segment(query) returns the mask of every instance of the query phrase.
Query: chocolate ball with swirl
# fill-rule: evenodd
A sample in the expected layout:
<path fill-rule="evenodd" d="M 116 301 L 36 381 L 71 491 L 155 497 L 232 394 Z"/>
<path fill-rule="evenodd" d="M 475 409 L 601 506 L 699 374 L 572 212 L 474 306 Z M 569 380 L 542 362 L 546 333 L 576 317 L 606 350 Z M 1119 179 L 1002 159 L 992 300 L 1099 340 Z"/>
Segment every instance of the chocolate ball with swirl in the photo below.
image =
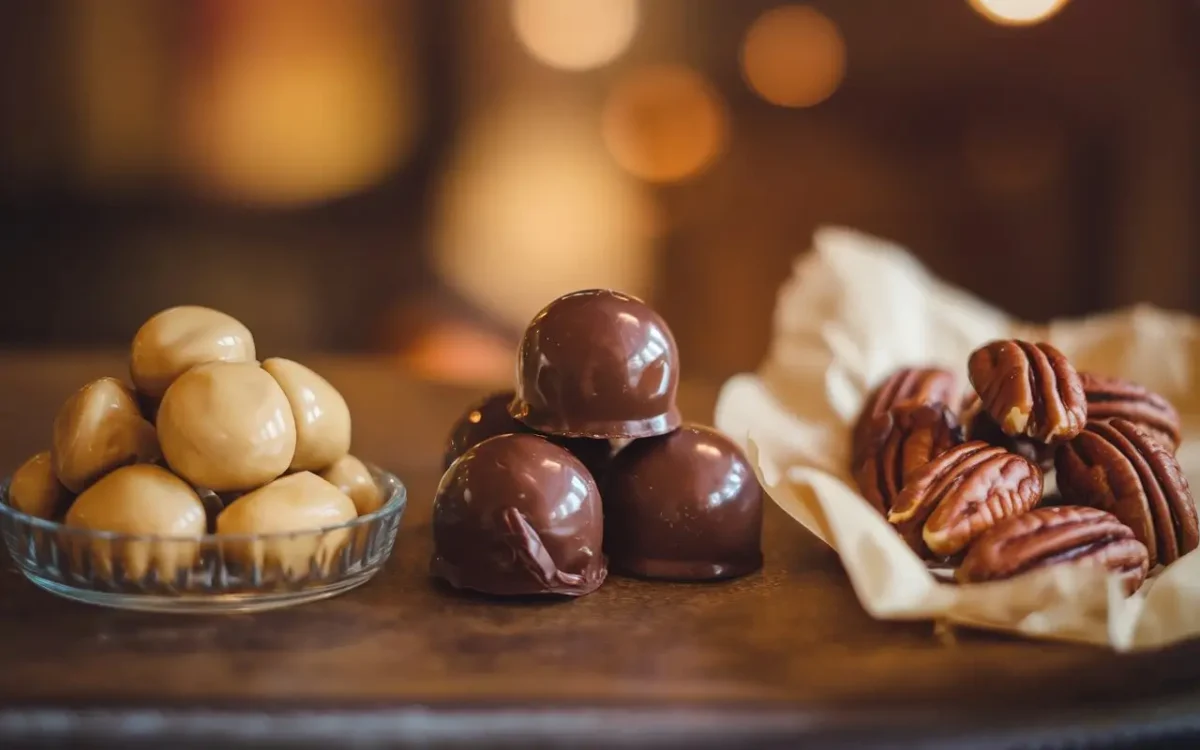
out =
<path fill-rule="evenodd" d="M 434 549 L 430 572 L 456 588 L 498 596 L 558 595 L 583 596 L 597 589 L 607 577 L 607 562 L 603 549 L 603 514 L 599 489 L 584 465 L 565 449 L 533 434 L 505 434 L 487 439 L 468 449 L 443 476 L 434 499 L 432 524 Z"/>

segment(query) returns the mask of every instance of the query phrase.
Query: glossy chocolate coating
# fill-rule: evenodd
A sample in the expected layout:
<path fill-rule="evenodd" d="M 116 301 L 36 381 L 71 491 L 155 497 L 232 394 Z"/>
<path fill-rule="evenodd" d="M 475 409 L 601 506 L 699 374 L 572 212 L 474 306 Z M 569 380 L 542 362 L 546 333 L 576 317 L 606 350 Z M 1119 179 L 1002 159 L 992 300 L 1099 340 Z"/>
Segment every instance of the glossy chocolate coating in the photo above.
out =
<path fill-rule="evenodd" d="M 444 455 L 443 470 L 448 469 L 453 462 L 470 448 L 491 437 L 508 433 L 537 434 L 534 430 L 515 419 L 508 413 L 508 406 L 515 396 L 513 389 L 494 393 L 468 408 L 455 424 L 448 439 Z M 614 452 L 611 445 L 607 440 L 598 439 L 543 436 L 571 452 L 582 461 L 599 484 Z"/>
<path fill-rule="evenodd" d="M 721 433 L 708 427 L 687 425 L 667 435 L 635 441 L 615 456 L 604 486 L 605 547 L 613 571 L 638 577 L 691 581 L 713 580 L 744 575 L 761 567 L 762 491 L 753 471 L 739 447 Z"/>
<path fill-rule="evenodd" d="M 438 488 L 433 511 L 434 550 L 431 573 L 455 587 L 500 596 L 548 594 L 579 596 L 592 592 L 605 580 L 607 569 L 603 548 L 603 513 L 598 489 L 588 470 L 571 453 L 541 437 L 529 434 L 507 434 L 489 438 L 467 450 L 445 473 Z"/>
<path fill-rule="evenodd" d="M 662 318 L 640 300 L 608 290 L 586 290 L 562 296 L 543 309 L 528 325 L 519 349 L 516 394 L 509 409 L 512 416 L 539 432 L 558 435 L 599 438 L 637 438 L 663 434 L 681 424 L 675 401 L 678 379 L 678 350 L 672 335 Z"/>

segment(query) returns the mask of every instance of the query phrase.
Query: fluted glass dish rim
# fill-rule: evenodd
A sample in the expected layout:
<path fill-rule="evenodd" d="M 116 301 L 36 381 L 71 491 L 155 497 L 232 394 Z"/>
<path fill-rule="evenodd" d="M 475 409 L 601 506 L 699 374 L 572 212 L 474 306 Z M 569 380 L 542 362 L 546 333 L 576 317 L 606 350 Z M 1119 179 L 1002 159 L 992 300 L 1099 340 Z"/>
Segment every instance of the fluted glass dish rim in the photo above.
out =
<path fill-rule="evenodd" d="M 197 613 L 218 612 L 245 612 L 289 606 L 332 596 L 362 584 L 375 575 L 390 558 L 407 503 L 407 486 L 394 474 L 370 463 L 366 466 L 386 499 L 381 508 L 340 524 L 311 529 L 265 533 L 181 535 L 132 534 L 71 527 L 57 521 L 32 516 L 13 507 L 9 501 L 10 476 L 0 481 L 0 537 L 17 568 L 36 586 L 66 598 L 110 607 L 138 610 Z M 295 572 L 299 567 L 262 572 L 256 563 L 253 576 L 244 571 L 231 573 L 230 563 L 219 551 L 216 560 L 205 560 L 199 552 L 174 592 L 167 581 L 149 589 L 135 577 L 119 581 L 110 569 L 108 578 L 95 575 L 87 565 L 88 573 L 72 570 L 73 562 L 62 568 L 63 559 L 75 545 L 111 545 L 108 549 L 135 549 L 137 544 L 171 548 L 175 545 L 194 545 L 199 550 L 211 551 L 238 548 L 261 550 L 283 549 L 285 545 L 310 543 L 320 550 L 325 542 L 343 537 L 347 540 L 336 552 L 341 564 L 337 566 L 328 559 L 319 567 L 324 575 L 313 581 Z M 39 542 L 53 547 L 53 564 L 43 564 L 36 549 Z"/>
<path fill-rule="evenodd" d="M 201 535 L 173 535 L 131 534 L 71 527 L 59 522 L 30 515 L 18 510 L 9 503 L 8 493 L 11 482 L 11 475 L 0 481 L 0 516 L 10 516 L 34 528 L 59 534 L 78 535 L 92 539 L 108 541 L 175 542 L 206 542 L 227 541 L 234 542 L 283 540 L 294 538 L 299 535 L 315 535 L 367 525 L 387 516 L 403 513 L 407 502 L 407 487 L 393 474 L 370 464 L 365 464 L 381 488 L 390 488 L 390 496 L 379 509 L 341 524 L 301 530 L 258 534 L 254 533 L 232 534 L 208 533 Z"/>

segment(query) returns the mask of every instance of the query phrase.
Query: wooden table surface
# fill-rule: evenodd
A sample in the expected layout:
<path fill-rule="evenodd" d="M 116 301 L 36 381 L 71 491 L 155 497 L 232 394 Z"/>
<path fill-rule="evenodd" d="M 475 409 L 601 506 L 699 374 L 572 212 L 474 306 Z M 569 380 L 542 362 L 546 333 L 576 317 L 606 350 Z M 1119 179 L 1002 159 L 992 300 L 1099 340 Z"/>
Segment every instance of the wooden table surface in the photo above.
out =
<path fill-rule="evenodd" d="M 612 577 L 597 593 L 574 601 L 530 604 L 486 601 L 449 592 L 428 580 L 430 509 L 445 431 L 465 405 L 481 392 L 413 381 L 386 360 L 317 357 L 307 360 L 343 391 L 355 417 L 355 452 L 394 471 L 408 483 L 411 496 L 394 555 L 381 573 L 364 587 L 334 599 L 281 611 L 239 616 L 154 615 L 110 610 L 63 601 L 27 583 L 7 558 L 0 574 L 0 748 L 33 742 L 160 747 L 264 746 L 269 743 L 317 747 L 355 747 L 508 745 L 518 747 L 611 745 L 705 747 L 791 746 L 802 737 L 825 747 L 938 737 L 950 746 L 1008 747 L 1016 738 L 1050 748 L 1063 740 L 1156 734 L 1188 735 L 1181 747 L 1200 742 L 1200 647 L 1191 644 L 1160 653 L 1123 657 L 1087 647 L 1023 641 L 974 631 L 937 634 L 931 624 L 875 622 L 862 611 L 835 556 L 770 504 L 765 517 L 764 571 L 734 582 L 700 585 L 650 583 Z M 0 354 L 0 461 L 6 474 L 28 455 L 47 447 L 52 416 L 60 401 L 90 377 L 123 373 L 119 355 Z M 717 388 L 688 382 L 680 395 L 683 411 L 692 420 L 709 422 Z"/>

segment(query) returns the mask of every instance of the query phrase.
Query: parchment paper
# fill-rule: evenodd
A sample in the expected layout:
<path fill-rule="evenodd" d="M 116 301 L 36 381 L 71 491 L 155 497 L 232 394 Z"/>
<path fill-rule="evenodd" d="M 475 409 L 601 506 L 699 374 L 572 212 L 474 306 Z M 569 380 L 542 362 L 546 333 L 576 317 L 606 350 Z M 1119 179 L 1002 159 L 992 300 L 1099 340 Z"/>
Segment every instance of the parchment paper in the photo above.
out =
<path fill-rule="evenodd" d="M 870 387 L 901 365 L 936 364 L 956 371 L 965 390 L 968 352 L 991 339 L 1013 336 L 1055 344 L 1079 369 L 1133 379 L 1172 400 L 1183 418 L 1184 441 L 1177 455 L 1186 476 L 1200 478 L 1200 403 L 1196 389 L 1200 359 L 1200 323 L 1194 318 L 1141 305 L 1083 319 L 1066 319 L 1042 327 L 1024 323 L 937 279 L 901 247 L 845 228 L 828 227 L 816 231 L 812 248 L 796 261 L 792 275 L 779 292 L 771 348 L 757 373 L 734 376 L 721 389 L 714 424 L 744 446 L 768 495 L 789 515 L 838 552 L 862 606 L 873 618 L 901 620 L 928 619 L 1018 633 L 1031 637 L 1107 645 L 1119 651 L 1153 649 L 1200 634 L 1200 551 L 1191 552 L 1165 570 L 1157 570 L 1137 594 L 1129 598 L 1101 571 L 1069 566 L 1043 569 L 1009 581 L 959 586 L 930 571 L 858 492 L 848 467 L 849 430 Z"/>

